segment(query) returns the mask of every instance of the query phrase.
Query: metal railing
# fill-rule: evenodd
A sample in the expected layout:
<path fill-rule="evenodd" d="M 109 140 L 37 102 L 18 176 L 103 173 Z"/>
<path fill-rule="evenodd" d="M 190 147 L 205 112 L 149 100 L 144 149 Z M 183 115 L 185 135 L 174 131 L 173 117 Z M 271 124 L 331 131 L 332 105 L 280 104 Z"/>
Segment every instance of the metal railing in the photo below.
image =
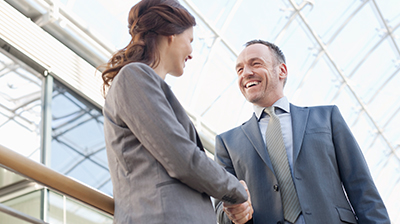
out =
<path fill-rule="evenodd" d="M 6 206 L 0 203 L 0 211 L 5 213 L 22 220 L 35 224 L 49 224 L 39 219 L 32 217 L 14 209 Z"/>
<path fill-rule="evenodd" d="M 41 184 L 49 188 L 57 191 L 107 213 L 114 216 L 114 199 L 110 196 L 103 193 L 95 189 L 78 182 L 55 171 L 20 154 L 0 145 L 0 164 L 1 164 L 20 174 Z"/>

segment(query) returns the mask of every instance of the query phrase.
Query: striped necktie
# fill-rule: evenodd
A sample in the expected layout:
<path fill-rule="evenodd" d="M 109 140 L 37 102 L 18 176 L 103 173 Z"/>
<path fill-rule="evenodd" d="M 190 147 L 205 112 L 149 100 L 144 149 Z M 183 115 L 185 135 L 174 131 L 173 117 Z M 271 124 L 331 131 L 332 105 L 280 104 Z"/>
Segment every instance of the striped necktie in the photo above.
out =
<path fill-rule="evenodd" d="M 291 174 L 286 151 L 282 135 L 280 121 L 277 115 L 275 114 L 274 107 L 268 107 L 264 110 L 270 117 L 270 119 L 267 127 L 266 136 L 267 149 L 280 187 L 280 191 L 283 203 L 284 218 L 289 222 L 294 223 L 301 212 L 301 208 L 299 202 L 295 188 Z"/>

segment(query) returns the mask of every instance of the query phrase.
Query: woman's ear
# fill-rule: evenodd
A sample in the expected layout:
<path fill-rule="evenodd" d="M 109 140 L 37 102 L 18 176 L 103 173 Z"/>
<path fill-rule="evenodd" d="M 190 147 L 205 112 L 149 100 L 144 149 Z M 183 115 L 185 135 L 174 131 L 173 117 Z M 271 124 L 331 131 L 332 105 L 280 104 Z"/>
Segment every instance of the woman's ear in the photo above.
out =
<path fill-rule="evenodd" d="M 167 36 L 168 40 L 168 44 L 170 44 L 175 40 L 176 36 L 175 34 L 173 35 L 171 35 Z"/>

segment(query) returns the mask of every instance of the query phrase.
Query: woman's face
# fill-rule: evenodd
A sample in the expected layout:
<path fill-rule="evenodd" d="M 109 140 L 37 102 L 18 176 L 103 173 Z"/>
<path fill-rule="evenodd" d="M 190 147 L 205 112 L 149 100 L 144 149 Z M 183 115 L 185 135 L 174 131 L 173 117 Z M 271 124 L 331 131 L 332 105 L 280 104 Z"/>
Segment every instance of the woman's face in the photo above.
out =
<path fill-rule="evenodd" d="M 173 35 L 170 44 L 169 52 L 167 56 L 168 57 L 169 65 L 169 69 L 168 73 L 171 75 L 178 77 L 182 75 L 185 64 L 186 61 L 192 58 L 192 48 L 191 44 L 193 40 L 193 27 L 190 27 L 180 34 Z"/>

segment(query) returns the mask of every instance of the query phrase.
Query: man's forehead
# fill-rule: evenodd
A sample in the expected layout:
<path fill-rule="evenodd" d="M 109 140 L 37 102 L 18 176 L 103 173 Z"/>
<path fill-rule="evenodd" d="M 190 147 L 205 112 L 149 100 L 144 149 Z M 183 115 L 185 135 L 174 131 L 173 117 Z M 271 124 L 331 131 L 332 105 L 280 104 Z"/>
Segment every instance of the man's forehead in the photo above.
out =
<path fill-rule="evenodd" d="M 254 44 L 245 48 L 239 55 L 237 59 L 236 64 L 240 64 L 252 59 L 259 58 L 263 58 L 265 61 L 270 55 L 270 49 L 266 45 L 260 44 Z"/>

